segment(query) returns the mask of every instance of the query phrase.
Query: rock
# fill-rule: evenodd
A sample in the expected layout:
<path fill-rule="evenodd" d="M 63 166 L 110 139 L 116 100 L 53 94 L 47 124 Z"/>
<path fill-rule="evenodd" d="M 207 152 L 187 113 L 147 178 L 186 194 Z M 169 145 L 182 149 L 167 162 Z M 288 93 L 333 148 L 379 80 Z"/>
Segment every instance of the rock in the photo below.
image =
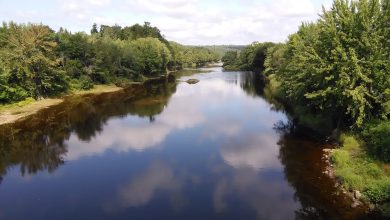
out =
<path fill-rule="evenodd" d="M 190 79 L 186 81 L 188 84 L 195 84 L 199 82 L 199 80 L 197 79 Z"/>
<path fill-rule="evenodd" d="M 359 191 L 354 191 L 354 198 L 356 199 L 360 199 L 362 195 Z"/>
<path fill-rule="evenodd" d="M 351 205 L 351 208 L 355 208 L 361 205 L 360 204 L 358 201 L 354 201 Z"/>
<path fill-rule="evenodd" d="M 323 152 L 328 153 L 332 152 L 332 149 L 329 149 L 325 148 L 324 147 Z"/>

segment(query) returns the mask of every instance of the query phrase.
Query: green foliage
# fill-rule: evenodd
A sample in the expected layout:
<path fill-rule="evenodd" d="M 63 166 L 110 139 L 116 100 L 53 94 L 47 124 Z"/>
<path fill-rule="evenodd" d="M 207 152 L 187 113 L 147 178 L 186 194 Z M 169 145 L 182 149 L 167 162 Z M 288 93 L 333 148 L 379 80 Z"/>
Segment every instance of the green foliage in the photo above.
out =
<path fill-rule="evenodd" d="M 8 86 L 7 83 L 0 79 L 0 104 L 4 104 L 13 102 L 14 101 L 20 101 L 28 97 L 28 95 L 27 91 L 22 88 L 18 86 Z"/>
<path fill-rule="evenodd" d="M 5 45 L 0 48 L 0 62 L 3 66 L 3 70 L 7 79 L 8 84 L 17 89 L 21 88 L 27 91 L 29 95 L 37 99 L 43 97 L 66 91 L 68 87 L 64 72 L 58 68 L 59 62 L 54 52 L 58 45 L 54 40 L 54 33 L 49 27 L 41 25 L 17 25 L 11 22 L 2 28 L 7 30 L 3 36 L 5 40 Z"/>
<path fill-rule="evenodd" d="M 387 1 L 369 0 L 351 1 L 335 0 L 331 9 L 322 13 L 320 21 L 312 24 L 303 24 L 296 34 L 291 35 L 287 43 L 284 47 L 269 52 L 274 57 L 269 57 L 266 61 L 266 69 L 268 74 L 276 74 L 281 82 L 281 89 L 286 97 L 290 102 L 308 106 L 314 111 L 332 111 L 335 118 L 345 118 L 350 120 L 352 125 L 359 127 L 372 118 L 379 116 L 387 118 L 386 107 L 390 96 L 383 95 L 390 86 L 390 79 L 388 75 L 390 67 L 388 33 L 388 23 L 389 7 Z M 281 62 L 271 60 L 274 58 Z"/>
<path fill-rule="evenodd" d="M 221 60 L 221 59 L 226 52 L 231 51 L 240 51 L 246 46 L 238 45 L 211 45 L 207 46 L 203 46 L 203 47 L 208 49 L 213 53 L 216 55 L 217 60 Z"/>
<path fill-rule="evenodd" d="M 67 91 L 69 87 L 77 89 L 87 89 L 92 88 L 94 84 L 114 83 L 123 85 L 132 81 L 144 81 L 146 76 L 156 76 L 170 70 L 180 69 L 184 67 L 201 66 L 209 62 L 218 61 L 218 55 L 210 50 L 202 47 L 183 46 L 174 42 L 169 43 L 161 34 L 159 29 L 151 26 L 147 21 L 144 25 L 136 24 L 132 26 L 123 28 L 117 25 L 111 26 L 101 25 L 98 31 L 97 24 L 93 24 L 90 36 L 82 32 L 72 33 L 62 28 L 56 34 L 48 26 L 31 24 L 17 24 L 10 22 L 9 24 L 5 23 L 0 28 L 0 103 L 9 103 L 22 100 L 28 97 L 40 98 L 54 95 Z"/>
<path fill-rule="evenodd" d="M 232 70 L 237 69 L 238 56 L 238 52 L 236 51 L 227 51 L 222 58 L 223 66 L 226 70 Z"/>
<path fill-rule="evenodd" d="M 343 0 L 334 0 L 332 8 L 328 11 L 324 10 L 318 22 L 306 24 L 302 24 L 297 33 L 290 36 L 286 44 L 279 44 L 269 48 L 264 63 L 265 73 L 271 81 L 278 81 L 278 87 L 268 91 L 274 94 L 288 106 L 292 106 L 293 111 L 302 120 L 300 108 L 309 115 L 316 114 L 323 118 L 330 118 L 329 122 L 337 122 L 343 126 L 348 125 L 361 135 L 364 141 L 360 141 L 353 136 L 347 135 L 342 136 L 343 147 L 334 151 L 331 155 L 335 165 L 335 174 L 343 181 L 343 185 L 348 189 L 361 191 L 366 199 L 374 203 L 384 203 L 390 201 L 390 178 L 383 167 L 385 162 L 390 162 L 390 126 L 389 122 L 390 112 L 390 79 L 389 75 L 390 65 L 390 27 L 388 22 L 390 17 L 390 1 L 368 0 L 351 1 Z M 304 116 L 308 125 L 318 122 L 323 125 L 317 118 Z"/>
<path fill-rule="evenodd" d="M 240 52 L 239 69 L 248 71 L 251 70 L 260 70 L 260 71 L 264 70 L 264 63 L 266 58 L 267 50 L 275 44 L 271 43 L 267 43 L 269 42 L 263 43 L 255 42 L 250 45 L 246 47 Z"/>
<path fill-rule="evenodd" d="M 91 34 L 97 34 L 98 32 L 97 25 L 98 24 L 94 23 L 91 30 Z"/>
<path fill-rule="evenodd" d="M 180 69 L 184 67 L 199 67 L 211 62 L 217 62 L 219 59 L 219 55 L 215 52 L 214 52 L 210 49 L 203 47 L 189 46 L 185 46 L 174 42 L 170 42 L 172 55 L 172 62 L 167 66 L 171 69 Z"/>
<path fill-rule="evenodd" d="M 72 78 L 78 78 L 83 75 L 87 73 L 86 72 L 84 68 L 84 65 L 79 61 L 81 60 L 68 60 L 66 63 L 64 68 L 68 76 Z"/>
<path fill-rule="evenodd" d="M 171 60 L 171 56 L 170 52 L 166 46 L 157 39 L 148 37 L 150 38 L 140 38 L 131 42 L 130 46 L 132 50 L 135 55 L 136 60 L 135 61 L 137 70 L 141 73 L 145 75 L 151 76 L 155 76 L 165 72 L 166 71 L 168 62 Z"/>
<path fill-rule="evenodd" d="M 85 75 L 82 75 L 79 80 L 80 84 L 80 89 L 87 90 L 93 88 L 94 85 L 92 80 L 89 76 Z"/>
<path fill-rule="evenodd" d="M 362 135 L 364 139 L 368 144 L 367 148 L 370 155 L 385 162 L 390 162 L 390 121 L 379 121 L 377 122 L 373 122 L 367 125 L 367 127 L 363 130 Z"/>
<path fill-rule="evenodd" d="M 358 141 L 354 136 L 348 135 L 343 135 L 342 138 L 343 144 L 341 149 L 334 150 L 332 154 L 332 160 L 334 164 L 335 175 L 339 177 L 343 181 L 343 185 L 348 189 L 361 191 L 366 199 L 374 203 L 382 203 L 390 200 L 390 178 L 383 168 L 383 164 L 378 163 L 370 158 L 366 153 L 361 142 Z"/>
<path fill-rule="evenodd" d="M 274 46 L 274 43 L 265 42 L 265 43 L 255 42 L 243 48 L 239 53 L 235 50 L 231 51 L 227 51 L 223 57 L 222 56 L 223 67 L 228 70 L 235 70 L 256 71 L 260 71 L 264 70 L 264 63 L 266 59 L 267 51 L 270 47 Z"/>
<path fill-rule="evenodd" d="M 370 201 L 376 203 L 380 203 L 384 201 L 388 201 L 390 198 L 390 184 L 387 182 L 385 182 L 390 180 L 388 179 L 386 180 L 379 181 L 375 183 L 371 183 L 371 184 L 367 186 L 363 193 Z"/>
<path fill-rule="evenodd" d="M 264 62 L 264 69 L 265 67 L 264 74 L 268 76 L 272 74 L 276 77 L 275 73 L 282 70 L 282 68 L 285 64 L 286 60 L 284 56 L 285 51 L 286 49 L 286 45 L 284 44 L 277 44 L 273 46 L 269 48 L 268 48 Z"/>
<path fill-rule="evenodd" d="M 28 97 L 28 93 L 22 88 L 16 86 L 12 86 L 8 85 L 7 78 L 7 77 L 4 72 L 4 67 L 3 67 L 0 62 L 0 104 L 4 104 L 9 103 L 13 101 L 18 101 L 22 100 L 27 97 Z"/>

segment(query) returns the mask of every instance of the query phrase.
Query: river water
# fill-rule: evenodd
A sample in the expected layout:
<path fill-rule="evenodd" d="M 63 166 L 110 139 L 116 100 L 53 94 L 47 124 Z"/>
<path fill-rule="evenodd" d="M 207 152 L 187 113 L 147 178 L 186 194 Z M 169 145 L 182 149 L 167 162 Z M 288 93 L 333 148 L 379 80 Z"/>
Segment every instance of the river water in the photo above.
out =
<path fill-rule="evenodd" d="M 258 77 L 250 72 L 223 72 L 219 66 L 188 76 L 180 76 L 178 83 L 161 82 L 111 94 L 71 98 L 60 105 L 45 110 L 23 122 L 4 128 L 0 137 L 0 219 L 222 219 L 319 219 L 355 218 L 362 215 L 364 208 L 352 208 L 350 199 L 338 191 L 333 180 L 323 173 L 325 165 L 322 159 L 322 147 L 330 147 L 308 135 L 304 129 L 297 128 L 290 122 L 289 117 L 264 98 Z M 191 78 L 200 79 L 199 83 L 192 85 L 183 82 Z"/>

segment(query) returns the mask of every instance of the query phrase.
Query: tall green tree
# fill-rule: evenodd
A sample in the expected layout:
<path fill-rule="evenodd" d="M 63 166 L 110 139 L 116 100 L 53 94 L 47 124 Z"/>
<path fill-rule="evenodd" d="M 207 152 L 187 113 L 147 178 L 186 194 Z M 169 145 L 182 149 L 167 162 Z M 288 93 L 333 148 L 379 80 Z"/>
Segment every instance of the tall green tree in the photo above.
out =
<path fill-rule="evenodd" d="M 160 74 L 166 72 L 168 62 L 171 60 L 171 54 L 168 48 L 162 42 L 155 38 L 147 37 L 149 38 L 140 38 L 131 42 L 131 46 L 132 50 L 137 58 L 137 70 L 141 72 L 142 74 L 152 76 Z"/>
<path fill-rule="evenodd" d="M 91 30 L 91 34 L 97 34 L 98 32 L 97 25 L 98 24 L 94 23 Z"/>
<path fill-rule="evenodd" d="M 342 0 L 334 0 L 332 8 L 328 11 L 324 10 L 320 20 L 313 24 L 303 24 L 297 33 L 290 36 L 283 54 L 284 65 L 276 67 L 267 62 L 267 68 L 272 68 L 278 77 L 285 96 L 293 103 L 299 103 L 309 107 L 316 111 L 324 111 L 333 112 L 334 117 L 350 120 L 351 124 L 360 127 L 367 121 L 376 117 L 389 118 L 389 113 L 385 111 L 389 96 L 385 95 L 390 86 L 389 67 L 389 60 L 388 21 L 384 20 L 389 13 L 389 1 L 369 0 L 352 1 Z"/>
<path fill-rule="evenodd" d="M 63 71 L 59 70 L 59 61 L 54 52 L 58 44 L 54 40 L 54 33 L 49 27 L 42 25 L 28 24 L 30 25 L 18 25 L 12 22 L 8 24 L 6 33 L 3 37 L 6 43 L 0 50 L 0 62 L 3 66 L 3 70 L 10 84 L 15 84 L 25 89 L 33 97 L 37 99 L 50 95 L 65 91 L 67 89 L 68 85 Z"/>

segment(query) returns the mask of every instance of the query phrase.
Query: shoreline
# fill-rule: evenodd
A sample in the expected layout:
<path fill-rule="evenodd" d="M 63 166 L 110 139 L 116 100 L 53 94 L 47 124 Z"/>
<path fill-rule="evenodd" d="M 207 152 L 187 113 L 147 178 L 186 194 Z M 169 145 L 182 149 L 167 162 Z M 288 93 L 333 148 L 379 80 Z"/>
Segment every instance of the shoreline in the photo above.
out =
<path fill-rule="evenodd" d="M 27 101 L 22 101 L 18 103 L 14 103 L 5 105 L 0 105 L 0 126 L 6 125 L 10 125 L 27 118 L 36 114 L 40 111 L 63 103 L 67 99 L 73 97 L 105 94 L 117 92 L 125 90 L 125 89 L 134 85 L 144 85 L 150 83 L 154 83 L 159 82 L 162 80 L 166 80 L 171 81 L 175 78 L 174 73 L 178 71 L 174 71 L 166 74 L 155 77 L 151 77 L 142 82 L 133 82 L 123 85 L 108 84 L 106 85 L 94 85 L 94 87 L 88 90 L 78 90 L 70 91 L 62 96 L 58 98 L 50 98 L 38 100 L 33 100 L 31 99 Z"/>
<path fill-rule="evenodd" d="M 362 207 L 363 207 L 369 211 L 373 211 L 373 209 L 372 204 L 365 200 L 364 200 L 360 191 L 356 190 L 351 191 L 346 189 L 342 182 L 342 180 L 338 178 L 335 174 L 334 164 L 332 161 L 332 155 L 337 148 L 324 148 L 323 150 L 322 148 L 323 154 L 322 160 L 326 163 L 325 171 L 322 172 L 330 178 L 334 180 L 336 185 L 335 185 L 338 190 L 345 195 L 347 195 L 351 200 L 352 201 L 351 208 Z"/>
<path fill-rule="evenodd" d="M 50 98 L 38 100 L 32 100 L 27 103 L 20 102 L 7 105 L 0 106 L 0 125 L 11 124 L 24 119 L 35 114 L 44 109 L 63 103 L 65 99 L 70 97 L 90 95 L 92 94 L 97 95 L 106 93 L 110 93 L 119 91 L 125 89 L 114 85 L 95 85 L 92 89 L 88 90 L 83 90 L 71 91 L 67 94 L 58 98 Z"/>

